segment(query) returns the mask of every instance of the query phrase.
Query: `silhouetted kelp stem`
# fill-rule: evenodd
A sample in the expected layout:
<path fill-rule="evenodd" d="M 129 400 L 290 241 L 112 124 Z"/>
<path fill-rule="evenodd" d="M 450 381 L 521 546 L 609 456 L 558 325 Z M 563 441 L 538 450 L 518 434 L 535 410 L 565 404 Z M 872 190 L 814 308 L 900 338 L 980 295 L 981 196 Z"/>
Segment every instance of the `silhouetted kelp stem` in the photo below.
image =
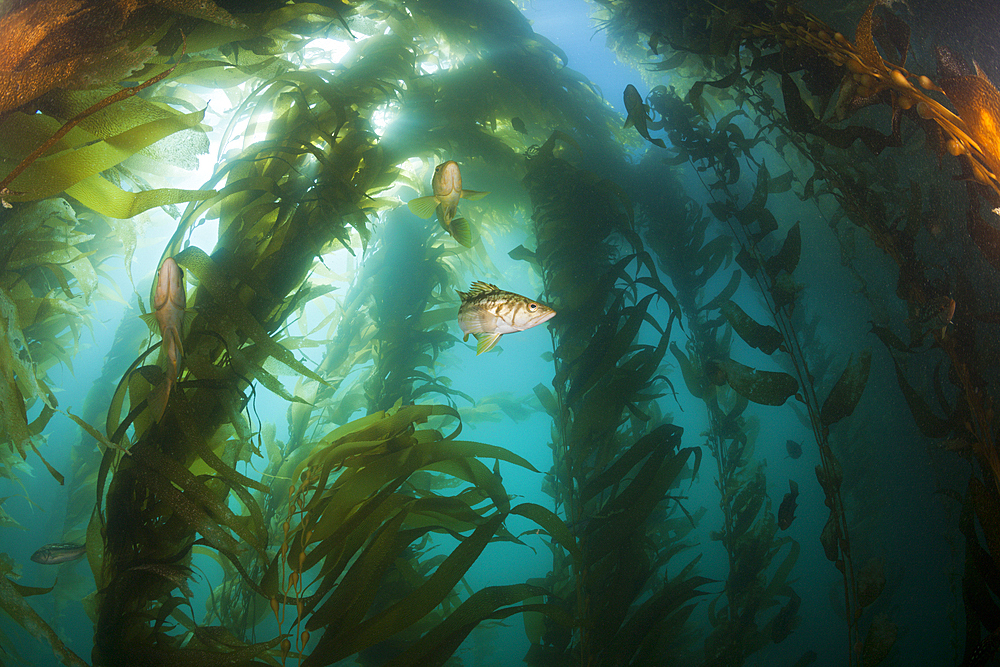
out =
<path fill-rule="evenodd" d="M 728 239 L 709 235 L 710 219 L 701 216 L 701 209 L 674 184 L 673 175 L 649 161 L 643 164 L 635 201 L 645 222 L 645 239 L 675 289 L 679 306 L 686 315 L 687 351 L 671 345 L 689 391 L 704 402 L 708 419 L 707 444 L 715 460 L 724 526 L 711 534 L 725 548 L 728 561 L 724 598 L 713 620 L 714 630 L 705 641 L 706 665 L 740 665 L 772 642 L 782 642 L 795 627 L 799 598 L 786 581 L 799 555 L 799 545 L 789 537 L 778 537 L 775 516 L 771 509 L 763 463 L 754 457 L 758 428 L 754 418 L 744 413 L 751 398 L 758 402 L 775 402 L 765 391 L 751 392 L 733 379 L 733 388 L 726 387 L 730 334 L 723 318 L 711 318 L 709 313 L 735 292 L 739 278 L 730 281 L 724 295 L 703 303 L 703 289 L 721 267 L 712 257 L 728 251 Z M 791 545 L 769 582 L 767 574 L 784 545 Z M 780 611 L 766 621 L 757 618 L 775 603 Z M 785 597 L 788 603 L 781 607 L 776 598 Z"/>
<path fill-rule="evenodd" d="M 439 326 L 427 331 L 422 323 L 426 311 L 449 305 L 457 285 L 446 264 L 441 261 L 445 249 L 432 246 L 422 228 L 413 226 L 412 221 L 390 216 L 384 223 L 380 234 L 366 259 L 366 264 L 371 263 L 371 299 L 368 312 L 376 331 L 372 349 L 373 367 L 365 386 L 369 413 L 387 409 L 397 403 L 410 404 L 417 398 L 432 393 L 438 393 L 451 400 L 448 394 L 453 391 L 433 377 L 434 363 L 440 350 L 454 344 L 456 339 Z"/>
<path fill-rule="evenodd" d="M 322 247 L 344 235 L 347 221 L 359 227 L 364 219 L 356 205 L 367 192 L 328 187 L 328 181 L 348 184 L 368 151 L 377 149 L 366 139 L 372 135 L 363 118 L 341 124 L 338 141 L 324 146 L 329 153 L 351 155 L 353 160 L 340 160 L 336 171 L 332 164 L 318 178 L 305 181 L 291 165 L 312 155 L 306 150 L 258 144 L 223 171 L 235 184 L 246 178 L 271 179 L 277 195 L 271 209 L 289 211 L 269 229 L 273 244 L 246 245 L 245 239 L 261 233 L 252 229 L 266 208 L 252 208 L 257 217 L 249 216 L 241 190 L 224 190 L 216 202 L 224 214 L 220 244 L 211 258 L 193 247 L 175 256 L 201 283 L 190 302 L 200 311 L 186 339 L 187 365 L 192 377 L 212 380 L 212 385 L 194 383 L 186 399 L 183 380 L 161 426 L 139 421 L 131 456 L 119 462 L 107 494 L 105 581 L 109 582 L 101 603 L 96 656 L 112 665 L 120 654 L 123 636 L 132 654 L 153 661 L 157 655 L 193 655 L 188 648 L 167 649 L 171 642 L 164 634 L 154 641 L 145 631 L 137 636 L 127 627 L 141 618 L 135 615 L 162 592 L 163 581 L 146 574 L 146 565 L 182 563 L 191 547 L 195 529 L 239 570 L 244 570 L 242 550 L 225 531 L 230 528 L 256 546 L 259 559 L 266 539 L 262 518 L 247 490 L 248 480 L 235 475 L 234 466 L 247 442 L 229 449 L 224 460 L 205 460 L 224 480 L 202 482 L 185 471 L 191 461 L 208 456 L 207 446 L 224 423 L 238 421 L 248 374 L 269 384 L 259 365 L 268 356 L 278 356 L 286 364 L 302 367 L 270 338 L 289 311 L 280 307 L 303 281 Z M 298 131 L 308 144 L 317 128 L 309 114 L 342 113 L 340 109 L 317 107 L 297 115 L 295 106 L 279 120 L 287 133 Z M 230 492 L 236 493 L 255 519 L 251 532 L 236 517 L 220 510 Z M 342 84 L 347 95 L 352 84 L 349 75 Z M 259 653 L 274 644 L 260 644 L 253 647 Z M 310 211 L 322 208 L 327 212 L 321 218 Z M 280 90 L 280 82 L 259 94 Z M 152 529 L 156 522 L 166 521 L 161 530 Z M 184 489 L 183 496 L 172 489 L 175 484 Z M 368 150 L 357 150 L 364 141 Z"/>
<path fill-rule="evenodd" d="M 729 299 L 740 282 L 735 275 L 724 295 L 705 307 L 720 310 L 725 318 L 750 345 L 770 354 L 780 349 L 787 352 L 797 380 L 791 383 L 787 392 L 753 400 L 780 404 L 798 389 L 807 408 L 820 451 L 822 466 L 817 472 L 831 510 L 831 516 L 821 538 L 828 557 L 837 564 L 844 576 L 845 604 L 849 614 L 849 660 L 855 660 L 854 649 L 857 642 L 857 589 L 843 503 L 840 496 L 842 473 L 827 441 L 829 425 L 852 412 L 866 381 L 870 355 L 862 354 L 854 368 L 853 385 L 835 398 L 833 394 L 823 403 L 815 395 L 813 378 L 789 316 L 797 288 L 791 281 L 791 275 L 799 261 L 801 241 L 797 224 L 790 230 L 780 250 L 771 257 L 764 257 L 758 246 L 778 225 L 766 207 L 767 196 L 771 186 L 767 167 L 759 166 L 754 194 L 746 205 L 740 207 L 730 189 L 731 173 L 739 174 L 739 164 L 732 161 L 731 155 L 714 153 L 710 148 L 714 138 L 727 131 L 722 122 L 714 133 L 692 113 L 683 114 L 677 107 L 679 101 L 669 95 L 660 95 L 658 104 L 675 124 L 670 127 L 671 137 L 678 137 L 689 160 L 707 160 L 716 179 L 706 182 L 704 172 L 700 177 L 714 199 L 708 206 L 719 220 L 725 221 L 741 248 L 737 261 L 745 272 L 752 277 L 778 328 L 761 327 Z M 682 256 L 670 261 L 680 269 L 689 258 Z M 659 231 L 659 238 L 674 240 L 676 234 Z M 700 256 L 696 247 L 687 251 L 690 257 Z M 707 221 L 696 222 L 700 236 Z M 710 356 L 705 361 L 721 368 Z M 685 292 L 679 288 L 679 297 L 682 303 Z M 670 253 L 670 247 L 662 244 L 663 252 Z M 723 370 L 720 381 L 727 381 Z"/>
<path fill-rule="evenodd" d="M 676 656 L 686 621 L 706 579 L 691 574 L 698 556 L 672 578 L 658 581 L 659 571 L 680 548 L 680 540 L 693 525 L 694 517 L 676 517 L 678 498 L 668 494 L 692 459 L 695 473 L 700 461 L 700 450 L 681 446 L 681 429 L 667 422 L 659 423 L 654 378 L 668 344 L 676 313 L 670 307 L 666 327 L 656 323 L 655 344 L 642 343 L 641 324 L 655 313 L 650 306 L 654 298 L 673 303 L 631 226 L 631 206 L 619 187 L 557 156 L 557 141 L 572 146 L 572 140 L 557 131 L 545 144 L 528 151 L 528 171 L 524 184 L 532 198 L 537 258 L 548 298 L 560 314 L 550 323 L 554 338 L 556 373 L 552 392 L 540 384 L 535 390 L 553 419 L 554 460 L 552 489 L 558 510 L 565 513 L 579 551 L 556 555 L 552 575 L 553 592 L 568 605 L 579 627 L 578 635 L 551 625 L 525 657 L 532 664 L 577 664 L 590 666 L 660 661 L 667 644 Z M 652 291 L 642 298 L 634 292 L 640 284 Z M 670 522 L 660 513 L 675 513 Z M 660 521 L 673 527 L 659 530 Z"/>

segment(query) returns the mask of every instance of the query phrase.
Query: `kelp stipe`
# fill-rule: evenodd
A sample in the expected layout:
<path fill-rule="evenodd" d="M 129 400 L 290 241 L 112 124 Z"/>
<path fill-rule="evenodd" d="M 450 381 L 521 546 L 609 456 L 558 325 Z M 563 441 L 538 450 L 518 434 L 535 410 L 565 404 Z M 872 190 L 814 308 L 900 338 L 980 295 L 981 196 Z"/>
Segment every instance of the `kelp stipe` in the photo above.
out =
<path fill-rule="evenodd" d="M 853 413 L 869 374 L 871 352 L 858 349 L 824 399 L 818 398 L 813 377 L 790 314 L 800 288 L 790 277 L 802 249 L 798 226 L 792 227 L 778 249 L 763 249 L 777 224 L 765 206 L 767 194 L 792 187 L 803 201 L 833 194 L 840 207 L 830 220 L 845 258 L 869 298 L 876 298 L 857 263 L 856 235 L 838 223 L 844 216 L 868 231 L 878 247 L 901 266 L 897 295 L 909 302 L 911 344 L 906 344 L 886 325 L 872 327 L 894 356 L 897 380 L 921 431 L 930 438 L 953 433 L 957 414 L 973 415 L 954 449 L 975 453 L 983 470 L 997 470 L 990 433 L 988 401 L 981 401 L 986 384 L 973 369 L 984 363 L 974 340 L 975 279 L 963 261 L 946 270 L 919 237 L 925 228 L 939 252 L 950 233 L 934 190 L 928 221 L 922 222 L 925 190 L 917 180 L 899 183 L 899 174 L 871 157 L 900 145 L 900 119 L 907 117 L 923 129 L 931 148 L 958 155 L 972 201 L 968 214 L 969 239 L 961 238 L 961 247 L 976 246 L 986 261 L 996 266 L 995 235 L 982 220 L 978 198 L 995 201 L 996 187 L 992 140 L 977 140 L 990 133 L 983 127 L 996 117 L 995 90 L 978 69 L 974 76 L 939 50 L 940 87 L 903 69 L 909 46 L 909 28 L 889 12 L 874 16 L 878 1 L 861 10 L 854 43 L 792 5 L 763 3 L 726 9 L 706 5 L 691 12 L 709 18 L 707 22 L 658 23 L 646 14 L 615 11 L 609 25 L 634 40 L 636 26 L 650 35 L 649 47 L 664 58 L 658 69 L 686 68 L 695 58 L 744 51 L 754 57 L 749 70 L 741 74 L 742 63 L 730 59 L 718 61 L 716 79 L 698 78 L 685 97 L 690 109 L 663 87 L 649 96 L 679 153 L 675 159 L 715 167 L 716 181 L 705 184 L 721 200 L 709 205 L 714 215 L 732 228 L 743 250 L 736 259 L 766 297 L 778 329 L 752 321 L 741 311 L 720 303 L 722 314 L 749 344 L 772 354 L 782 343 L 792 358 L 822 458 L 816 474 L 832 511 L 820 538 L 826 554 L 843 574 L 849 629 L 849 663 L 876 664 L 887 657 L 896 636 L 895 626 L 882 616 L 874 618 L 862 643 L 862 611 L 879 597 L 885 582 L 872 567 L 854 568 L 841 489 L 844 473 L 830 446 L 829 427 Z M 963 402 L 972 396 L 972 407 L 950 405 L 940 364 L 934 371 L 933 387 L 947 418 L 942 420 L 906 379 L 900 357 L 930 337 L 953 359 L 952 376 Z M 749 205 L 738 204 L 728 190 L 740 177 L 739 153 L 747 154 L 760 141 L 769 140 L 782 158 L 806 158 L 815 169 L 799 192 L 793 171 L 772 179 L 763 164 L 755 164 L 757 186 Z M 890 135 L 860 124 L 840 129 L 817 117 L 840 89 L 834 115 L 843 120 L 865 105 L 884 104 L 892 109 Z M 751 140 L 731 120 L 744 112 L 738 109 L 719 119 L 713 132 L 690 119 L 714 113 L 705 92 L 719 88 L 718 100 L 751 106 L 759 133 Z M 992 655 L 996 644 L 988 637 L 980 641 L 980 624 L 992 632 L 980 609 L 970 614 L 966 657 Z M 762 84 L 771 72 L 779 77 L 785 114 L 781 114 Z M 944 91 L 957 108 L 956 116 L 931 93 Z M 974 575 L 964 580 L 966 596 L 982 590 Z M 872 153 L 841 154 L 859 139 Z M 911 178 L 934 178 L 933 171 L 912 169 Z M 956 303 L 970 305 L 957 327 Z M 980 487 L 972 482 L 968 496 L 976 496 Z M 728 144 L 736 150 L 721 152 L 712 149 Z M 875 39 L 890 56 L 881 58 Z M 882 320 L 884 305 L 874 302 Z M 808 90 L 812 109 L 801 88 Z"/>
<path fill-rule="evenodd" d="M 283 525 L 283 546 L 272 560 L 261 583 L 286 631 L 294 622 L 297 641 L 319 634 L 302 665 L 324 665 L 395 639 L 396 647 L 388 647 L 392 665 L 421 665 L 444 660 L 482 619 L 504 617 L 523 611 L 539 611 L 571 623 L 563 611 L 551 605 L 519 602 L 544 595 L 546 590 L 526 584 L 490 587 L 460 601 L 451 590 L 492 540 L 516 540 L 502 526 L 509 513 L 525 516 L 548 530 L 559 522 L 549 511 L 529 503 L 512 507 L 499 478 L 475 457 L 490 457 L 530 469 L 528 462 L 500 447 L 458 440 L 459 424 L 446 436 L 436 429 L 414 429 L 432 416 L 457 419 L 459 413 L 445 405 L 398 406 L 389 411 L 375 413 L 335 429 L 314 445 L 294 473 L 288 523 Z M 447 534 L 460 542 L 430 575 L 411 550 L 421 545 L 434 533 Z M 421 469 L 471 484 L 456 495 L 409 488 Z"/>
<path fill-rule="evenodd" d="M 682 428 L 659 420 L 654 399 L 660 396 L 657 373 L 677 315 L 672 309 L 666 327 L 654 324 L 656 344 L 639 343 L 641 325 L 651 316 L 654 299 L 675 306 L 674 298 L 660 282 L 652 262 L 632 228 L 632 205 L 619 187 L 558 157 L 557 150 L 575 143 L 558 131 L 543 145 L 529 150 L 525 186 L 532 198 L 537 249 L 534 256 L 542 272 L 546 295 L 560 314 L 551 323 L 555 346 L 556 372 L 552 389 L 539 385 L 536 392 L 554 421 L 552 446 L 556 460 L 546 487 L 567 519 L 572 548 L 553 549 L 555 560 L 549 581 L 578 624 L 576 631 L 554 625 L 528 626 L 532 646 L 525 660 L 532 665 L 645 663 L 682 658 L 678 646 L 688 636 L 685 624 L 707 579 L 693 574 L 700 555 L 692 558 L 671 578 L 660 572 L 672 558 L 684 553 L 683 539 L 693 526 L 694 517 L 677 514 L 685 501 L 673 491 L 689 464 L 696 475 L 701 456 L 698 448 L 681 446 Z"/>
<path fill-rule="evenodd" d="M 669 172 L 647 163 L 643 178 L 657 178 L 658 187 L 641 190 L 646 194 L 636 202 L 644 222 L 645 239 L 658 264 L 674 286 L 689 338 L 683 349 L 675 343 L 670 347 L 689 393 L 704 402 L 707 415 L 706 444 L 716 463 L 716 482 L 723 514 L 723 526 L 709 535 L 725 549 L 728 559 L 724 591 L 710 603 L 711 631 L 705 641 L 706 665 L 740 665 L 752 660 L 751 656 L 774 642 L 784 641 L 795 627 L 800 599 L 788 582 L 801 548 L 791 537 L 778 535 L 779 525 L 768 494 L 765 464 L 756 448 L 761 425 L 748 409 L 750 402 L 780 406 L 797 385 L 782 373 L 750 369 L 732 358 L 730 346 L 732 331 L 724 317 L 712 317 L 713 310 L 739 309 L 731 300 L 741 283 L 741 272 L 735 271 L 720 294 L 713 297 L 702 296 L 706 286 L 719 272 L 725 277 L 724 261 L 732 252 L 729 236 L 711 236 L 711 220 L 703 216 L 700 206 L 685 197 Z"/>

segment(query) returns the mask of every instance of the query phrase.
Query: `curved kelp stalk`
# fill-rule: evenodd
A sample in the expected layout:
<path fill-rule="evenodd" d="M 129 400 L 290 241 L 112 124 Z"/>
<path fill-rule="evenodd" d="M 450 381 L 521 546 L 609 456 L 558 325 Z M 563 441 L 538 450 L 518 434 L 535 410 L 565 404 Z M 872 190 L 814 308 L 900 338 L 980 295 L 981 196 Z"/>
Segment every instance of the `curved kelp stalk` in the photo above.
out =
<path fill-rule="evenodd" d="M 550 578 L 555 594 L 564 598 L 580 629 L 574 633 L 551 624 L 527 626 L 532 645 L 526 660 L 530 664 L 644 664 L 677 654 L 686 623 L 707 580 L 693 574 L 697 556 L 672 576 L 665 574 L 669 560 L 684 550 L 683 539 L 694 526 L 694 517 L 675 515 L 682 502 L 674 491 L 683 475 L 697 473 L 701 450 L 681 445 L 682 428 L 655 420 L 659 369 L 676 315 L 676 300 L 660 282 L 651 260 L 631 228 L 631 204 L 617 185 L 575 167 L 557 155 L 557 141 L 567 138 L 556 132 L 545 144 L 530 151 L 525 185 L 532 198 L 538 250 L 533 254 L 542 272 L 547 297 L 560 314 L 551 324 L 556 346 L 554 392 L 539 384 L 535 391 L 554 420 L 553 441 L 555 464 L 545 488 L 566 516 L 574 544 L 571 549 L 553 547 L 554 563 Z M 667 304 L 667 327 L 660 326 L 653 303 Z M 656 344 L 640 343 L 639 335 L 648 321 Z M 630 254 L 618 249 L 624 240 L 633 248 Z"/>
<path fill-rule="evenodd" d="M 30 605 L 25 598 L 50 592 L 53 587 L 41 588 L 25 586 L 11 580 L 11 576 L 20 576 L 14 572 L 15 565 L 4 555 L 0 560 L 0 609 L 26 631 L 37 638 L 46 640 L 50 645 L 54 655 L 62 664 L 74 667 L 87 667 L 87 663 L 66 646 L 58 635 Z M 3 637 L 4 655 L 13 654 L 15 658 L 20 658 L 15 648 Z"/>
<path fill-rule="evenodd" d="M 474 457 L 493 458 L 534 470 L 525 460 L 500 447 L 457 440 L 460 427 L 445 437 L 436 429 L 414 429 L 415 425 L 437 416 L 458 419 L 458 412 L 444 405 L 399 406 L 387 412 L 377 412 L 338 428 L 316 443 L 295 470 L 288 492 L 290 513 L 282 526 L 283 546 L 272 560 L 260 586 L 269 597 L 280 627 L 292 633 L 283 651 L 306 652 L 302 665 L 326 665 L 392 640 L 406 647 L 389 652 L 391 666 L 441 664 L 480 621 L 526 611 L 540 611 L 570 625 L 571 621 L 557 605 L 517 603 L 543 595 L 546 590 L 524 584 L 486 588 L 461 601 L 451 591 L 492 540 L 517 541 L 502 526 L 510 513 L 528 517 L 547 529 L 560 523 L 550 511 L 529 503 L 512 507 L 498 476 Z M 471 485 L 446 495 L 409 488 L 419 470 L 452 478 Z M 430 575 L 418 564 L 414 551 L 453 537 L 460 542 Z"/>
<path fill-rule="evenodd" d="M 716 463 L 716 482 L 723 514 L 723 528 L 710 534 L 726 551 L 728 564 L 724 591 L 709 604 L 709 619 L 713 629 L 705 641 L 706 664 L 713 665 L 741 665 L 771 643 L 783 642 L 795 627 L 800 599 L 787 581 L 801 549 L 795 539 L 777 534 L 782 517 L 776 516 L 768 495 L 765 462 L 754 456 L 760 428 L 756 418 L 746 412 L 750 402 L 778 407 L 798 389 L 798 383 L 785 373 L 750 368 L 732 358 L 730 346 L 732 331 L 725 318 L 710 318 L 713 309 L 739 309 L 730 301 L 740 285 L 741 272 L 735 271 L 721 294 L 702 303 L 704 289 L 722 268 L 731 250 L 729 236 L 709 237 L 710 219 L 701 216 L 701 209 L 689 200 L 682 208 L 676 202 L 686 200 L 668 174 L 659 173 L 660 185 L 655 194 L 637 202 L 646 219 L 646 240 L 675 288 L 680 309 L 687 315 L 689 338 L 684 350 L 672 343 L 671 348 L 690 394 L 705 403 L 708 418 L 707 445 Z M 767 614 L 771 607 L 778 607 L 778 613 Z"/>
<path fill-rule="evenodd" d="M 271 112 L 265 141 L 247 142 L 243 152 L 220 167 L 212 185 L 224 183 L 215 198 L 189 208 L 166 252 L 199 284 L 187 303 L 197 314 L 184 333 L 184 369 L 159 422 L 148 408 L 148 399 L 163 376 L 143 365 L 148 352 L 135 362 L 113 398 L 107 429 L 110 440 L 129 444 L 127 456 L 109 449 L 98 482 L 100 501 L 94 522 L 104 537 L 95 655 L 100 664 L 226 664 L 249 661 L 268 652 L 284 661 L 294 654 L 305 664 L 327 664 L 404 632 L 450 597 L 453 586 L 492 539 L 514 539 L 501 528 L 507 513 L 521 513 L 548 526 L 558 523 L 549 511 L 529 505 L 511 509 L 498 477 L 473 458 L 481 455 L 528 465 L 502 448 L 457 441 L 432 430 L 414 432 L 414 425 L 434 414 L 458 415 L 451 408 L 403 407 L 346 425 L 315 446 L 298 446 L 292 475 L 275 475 L 269 487 L 239 471 L 255 448 L 244 416 L 251 381 L 295 403 L 305 400 L 288 392 L 271 371 L 277 365 L 322 385 L 325 381 L 275 338 L 275 333 L 312 292 L 304 282 L 316 258 L 335 244 L 351 248 L 349 227 L 368 240 L 367 214 L 385 204 L 371 196 L 392 183 L 398 171 L 385 161 L 368 119 L 413 69 L 413 55 L 399 38 L 387 37 L 366 41 L 353 68 L 341 72 L 305 71 L 283 74 L 259 88 L 245 105 L 253 129 L 264 107 Z M 193 554 L 207 553 L 238 573 L 245 586 L 272 603 L 279 626 L 275 638 L 255 643 L 221 625 L 200 625 L 183 612 Z M 426 664 L 427 655 L 442 661 L 481 619 L 515 614 L 521 600 L 542 594 L 541 588 L 525 586 L 491 589 L 472 596 L 443 621 L 433 615 L 411 636 L 399 664 Z M 409 569 L 410 556 L 430 532 L 459 533 L 474 530 L 426 580 L 397 601 L 378 592 Z M 457 497 L 441 497 L 416 487 L 409 493 L 399 492 L 411 474 L 420 469 L 450 475 L 474 485 Z M 211 257 L 193 245 L 179 252 L 183 237 L 206 214 L 220 216 L 219 241 Z M 560 610 L 536 605 L 529 608 L 558 615 Z M 262 512 L 262 497 L 271 495 L 268 514 Z M 251 629 L 263 615 L 242 619 Z M 185 626 L 188 634 L 173 634 L 175 623 Z M 269 526 L 278 518 L 281 531 Z"/>

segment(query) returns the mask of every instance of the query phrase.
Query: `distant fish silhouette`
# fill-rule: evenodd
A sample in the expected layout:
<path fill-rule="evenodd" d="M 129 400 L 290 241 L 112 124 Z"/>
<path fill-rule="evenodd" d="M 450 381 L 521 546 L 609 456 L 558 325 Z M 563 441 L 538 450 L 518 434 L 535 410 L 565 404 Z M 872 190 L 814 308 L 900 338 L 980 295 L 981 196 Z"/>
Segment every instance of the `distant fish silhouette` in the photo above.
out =
<path fill-rule="evenodd" d="M 778 525 L 780 529 L 787 530 L 790 526 L 795 518 L 794 513 L 797 508 L 796 500 L 798 495 L 798 487 L 795 481 L 789 480 L 790 492 L 785 494 L 778 511 Z"/>
<path fill-rule="evenodd" d="M 786 446 L 789 457 L 793 459 L 798 459 L 802 454 L 802 448 L 800 443 L 789 439 L 786 442 Z"/>

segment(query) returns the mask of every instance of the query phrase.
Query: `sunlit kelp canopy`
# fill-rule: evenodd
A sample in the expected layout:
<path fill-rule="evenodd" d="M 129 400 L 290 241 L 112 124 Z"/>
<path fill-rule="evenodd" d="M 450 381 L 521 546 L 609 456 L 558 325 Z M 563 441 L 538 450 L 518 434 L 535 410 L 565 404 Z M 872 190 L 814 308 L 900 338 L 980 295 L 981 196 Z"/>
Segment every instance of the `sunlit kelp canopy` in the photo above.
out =
<path fill-rule="evenodd" d="M 63 533 L 85 542 L 95 586 L 85 605 L 94 623 L 94 665 L 444 664 L 482 622 L 523 614 L 529 665 L 745 664 L 779 655 L 804 666 L 822 654 L 835 663 L 874 665 L 905 656 L 899 554 L 886 545 L 883 507 L 908 501 L 879 482 L 871 451 L 893 402 L 913 434 L 947 444 L 933 452 L 956 538 L 964 613 L 954 663 L 986 664 L 1000 643 L 996 581 L 1000 468 L 993 434 L 997 245 L 999 95 L 974 54 L 918 35 L 926 10 L 914 1 L 907 15 L 870 2 L 849 4 L 830 15 L 772 2 L 598 2 L 597 16 L 611 46 L 646 72 L 625 95 L 632 131 L 581 72 L 509 2 L 224 3 L 22 0 L 0 4 L 0 34 L 24 34 L 0 44 L 0 313 L 8 344 L 0 347 L 3 476 L 46 456 L 46 425 L 60 407 L 50 369 L 72 364 L 98 299 L 125 299 L 104 281 L 113 254 L 132 262 L 146 210 L 170 214 L 173 234 L 159 249 L 186 272 L 182 370 L 161 418 L 150 406 L 170 384 L 167 343 L 145 346 L 137 312 L 126 314 L 98 386 L 74 418 L 83 429 Z M 490 275 L 508 252 L 558 312 L 534 397 L 483 399 L 457 382 L 447 356 L 459 346 L 454 290 Z M 489 410 L 516 413 L 537 404 L 551 424 L 552 467 L 536 479 L 552 505 L 525 502 L 504 476 L 512 467 L 538 473 L 515 442 L 468 439 L 462 428 Z M 457 160 L 467 186 L 492 193 L 484 202 L 461 203 L 477 241 L 468 249 L 408 213 L 401 201 L 424 193 L 434 163 Z M 520 517 L 553 553 L 547 576 L 474 590 L 459 583 L 500 541 L 526 550 L 529 539 L 512 527 Z M 835 316 L 812 301 L 828 246 L 836 247 L 857 291 L 873 336 L 830 342 Z M 49 644 L 63 664 L 85 664 L 32 604 L 54 590 L 16 583 L 17 563 L 3 557 L 0 602 L 6 616 Z M 815 445 L 815 477 L 777 475 L 773 445 L 784 423 L 799 423 Z M 796 630 L 813 622 L 805 589 L 826 578 L 843 621 L 807 642 Z M 287 401 L 287 440 L 254 406 L 264 391 Z M 213 174 L 190 190 L 172 187 L 173 176 L 193 168 L 212 145 Z M 206 614 L 191 605 L 198 568 L 209 591 Z M 151 309 L 156 286 L 136 285 L 138 311 Z M 873 401 L 870 386 L 887 378 L 894 397 Z M 810 552 L 825 566 L 802 570 Z"/>

